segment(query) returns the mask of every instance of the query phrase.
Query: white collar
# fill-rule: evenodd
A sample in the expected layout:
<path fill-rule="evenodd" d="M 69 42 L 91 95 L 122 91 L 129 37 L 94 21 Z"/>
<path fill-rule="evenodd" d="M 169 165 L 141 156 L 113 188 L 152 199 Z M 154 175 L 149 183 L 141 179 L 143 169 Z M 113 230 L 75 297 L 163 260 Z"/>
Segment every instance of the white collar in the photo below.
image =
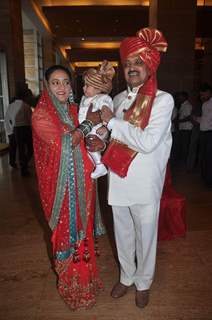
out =
<path fill-rule="evenodd" d="M 144 85 L 142 83 L 140 86 L 134 87 L 131 89 L 128 85 L 127 90 L 128 94 L 133 94 L 133 95 L 138 93 L 138 91 L 140 88 L 141 87 Z"/>

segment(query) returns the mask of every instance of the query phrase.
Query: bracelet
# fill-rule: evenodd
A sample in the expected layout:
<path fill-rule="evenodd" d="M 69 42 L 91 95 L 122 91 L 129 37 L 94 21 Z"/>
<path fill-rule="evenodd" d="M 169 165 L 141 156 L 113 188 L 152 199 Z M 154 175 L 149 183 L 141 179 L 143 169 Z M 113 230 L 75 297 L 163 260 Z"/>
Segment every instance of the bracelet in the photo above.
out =
<path fill-rule="evenodd" d="M 85 136 L 92 130 L 93 124 L 90 120 L 84 120 L 77 128 L 77 130 L 80 130 L 83 134 Z"/>

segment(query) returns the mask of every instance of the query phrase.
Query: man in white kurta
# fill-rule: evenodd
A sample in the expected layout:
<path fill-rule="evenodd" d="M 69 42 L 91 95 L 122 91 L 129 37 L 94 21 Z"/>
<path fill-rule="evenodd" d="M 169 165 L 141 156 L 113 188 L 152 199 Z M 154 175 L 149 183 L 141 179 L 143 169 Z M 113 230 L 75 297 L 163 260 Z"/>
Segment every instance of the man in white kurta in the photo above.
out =
<path fill-rule="evenodd" d="M 115 236 L 120 266 L 120 280 L 114 287 L 111 293 L 113 298 L 118 298 L 126 294 L 128 287 L 134 284 L 136 287 L 136 296 L 135 301 L 137 306 L 141 308 L 145 307 L 148 303 L 149 297 L 149 289 L 152 283 L 155 268 L 158 222 L 158 217 L 160 204 L 160 200 L 165 177 L 166 167 L 170 152 L 172 142 L 171 131 L 171 117 L 174 104 L 172 96 L 164 91 L 156 90 L 156 95 L 153 101 L 149 120 L 147 126 L 143 129 L 134 125 L 123 119 L 125 112 L 129 109 L 136 98 L 140 87 L 144 85 L 149 78 L 152 72 L 142 56 L 138 54 L 133 54 L 134 46 L 129 55 L 126 48 L 123 49 L 128 53 L 122 53 L 122 44 L 121 46 L 121 56 L 124 69 L 124 73 L 128 88 L 119 94 L 114 99 L 114 104 L 115 114 L 112 114 L 110 110 L 106 108 L 102 108 L 102 118 L 107 124 L 108 129 L 111 130 L 111 137 L 124 143 L 133 150 L 138 152 L 136 156 L 130 165 L 126 177 L 122 177 L 110 170 L 109 175 L 109 189 L 108 202 L 112 206 L 114 221 Z"/>
<path fill-rule="evenodd" d="M 200 133 L 201 141 L 200 139 L 201 149 L 201 171 L 202 177 L 204 182 L 207 187 L 212 188 L 212 88 L 210 85 L 206 84 L 201 87 L 200 91 L 200 95 L 202 102 L 203 100 L 202 109 L 202 116 L 200 119 Z"/>

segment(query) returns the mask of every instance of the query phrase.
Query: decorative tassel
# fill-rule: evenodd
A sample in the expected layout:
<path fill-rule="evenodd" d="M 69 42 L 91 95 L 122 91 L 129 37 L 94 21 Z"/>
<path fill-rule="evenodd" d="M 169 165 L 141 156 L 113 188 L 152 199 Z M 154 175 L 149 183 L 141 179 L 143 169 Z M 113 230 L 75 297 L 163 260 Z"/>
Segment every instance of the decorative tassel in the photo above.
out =
<path fill-rule="evenodd" d="M 98 242 L 97 238 L 95 238 L 95 242 L 94 247 L 95 254 L 98 258 L 100 256 L 100 252 L 98 244 Z"/>
<path fill-rule="evenodd" d="M 74 248 L 75 252 L 74 250 L 73 258 L 73 262 L 76 263 L 80 262 L 80 256 L 78 252 L 78 247 L 77 243 L 75 243 Z"/>
<path fill-rule="evenodd" d="M 88 248 L 88 243 L 86 238 L 84 241 L 84 250 L 83 259 L 86 263 L 89 262 L 90 258 L 90 254 Z"/>

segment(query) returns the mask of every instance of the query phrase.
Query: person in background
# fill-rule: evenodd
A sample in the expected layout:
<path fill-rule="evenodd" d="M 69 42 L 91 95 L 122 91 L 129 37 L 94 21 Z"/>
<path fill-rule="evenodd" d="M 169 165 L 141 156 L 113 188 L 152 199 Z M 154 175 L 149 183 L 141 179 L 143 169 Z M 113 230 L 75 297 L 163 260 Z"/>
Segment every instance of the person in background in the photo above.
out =
<path fill-rule="evenodd" d="M 92 126 L 100 122 L 99 114 L 88 111 L 87 118 L 80 125 L 78 122 L 77 105 L 68 99 L 72 96 L 71 75 L 68 69 L 60 65 L 54 65 L 45 72 L 46 86 L 34 111 L 32 117 L 34 152 L 35 163 L 41 200 L 45 216 L 52 231 L 52 245 L 55 270 L 58 278 L 57 287 L 60 295 L 71 310 L 82 308 L 88 308 L 94 305 L 96 301 L 96 296 L 103 287 L 97 270 L 94 243 L 94 235 L 101 235 L 104 231 L 96 200 L 96 182 L 90 178 L 93 166 L 84 144 L 84 136 L 91 131 Z"/>
<path fill-rule="evenodd" d="M 200 123 L 200 144 L 201 152 L 200 150 L 201 162 L 201 171 L 202 177 L 204 182 L 207 187 L 212 188 L 212 88 L 209 84 L 205 83 L 207 84 L 202 85 L 200 89 L 200 98 L 202 102 L 202 115 L 199 119 Z"/>
<path fill-rule="evenodd" d="M 200 124 L 198 120 L 201 116 L 201 109 L 202 109 L 200 97 L 197 97 L 192 104 L 193 107 L 191 117 L 191 121 L 193 125 L 191 134 L 189 147 L 187 161 L 187 170 L 188 172 L 192 172 L 200 163 L 199 155 L 200 153 Z"/>
<path fill-rule="evenodd" d="M 32 114 L 30 106 L 25 102 L 25 92 L 20 92 L 14 100 L 9 106 L 6 113 L 5 118 L 5 125 L 7 133 L 9 137 L 10 145 L 9 162 L 11 166 L 16 168 L 17 166 L 15 159 L 16 149 L 16 145 L 18 150 L 19 158 L 19 163 L 21 170 L 21 175 L 25 176 L 29 174 L 28 169 L 28 164 L 32 157 L 33 153 L 32 137 L 31 126 L 31 114 Z"/>
<path fill-rule="evenodd" d="M 120 268 L 120 279 L 111 292 L 112 297 L 116 299 L 126 294 L 129 287 L 135 284 L 136 290 L 135 302 L 137 307 L 143 308 L 149 303 L 149 292 L 154 276 L 156 256 L 158 221 L 160 202 L 166 171 L 167 163 L 170 153 L 172 141 L 171 130 L 171 118 L 174 105 L 173 97 L 168 93 L 157 89 L 156 72 L 160 62 L 160 52 L 166 51 L 167 43 L 163 35 L 158 29 L 144 28 L 137 32 L 136 36 L 126 38 L 121 42 L 120 49 L 121 60 L 128 89 L 118 94 L 114 99 L 115 114 L 107 107 L 102 108 L 101 117 L 111 132 L 111 141 L 103 156 L 102 161 L 109 166 L 109 183 L 108 202 L 112 206 L 114 222 L 115 236 Z"/>
<path fill-rule="evenodd" d="M 187 161 L 189 148 L 192 129 L 193 128 L 192 119 L 191 114 L 192 116 L 192 109 L 193 109 L 192 105 L 188 100 L 188 93 L 184 91 L 178 93 L 178 100 L 180 105 L 179 110 L 178 125 L 179 123 L 179 139 L 181 151 L 180 154 L 180 160 L 185 164 L 183 165 L 187 166 Z"/>
<path fill-rule="evenodd" d="M 13 103 L 14 103 L 16 99 L 15 97 L 11 99 L 11 102 L 8 107 L 5 116 L 5 130 L 8 137 L 9 143 L 9 164 L 11 167 L 17 169 L 16 156 L 17 147 L 15 138 L 14 131 L 13 123 L 11 119 L 12 115 L 15 110 L 15 108 L 13 108 Z"/>
<path fill-rule="evenodd" d="M 99 109 L 100 113 L 103 106 L 108 106 L 113 112 L 113 105 L 112 98 L 108 95 L 112 89 L 112 80 L 115 74 L 115 70 L 109 62 L 105 60 L 98 69 L 92 68 L 88 69 L 84 74 L 84 85 L 83 89 L 84 93 L 79 106 L 79 113 L 78 117 L 81 124 L 86 118 L 87 112 L 91 103 L 93 107 L 92 111 L 98 111 Z M 89 152 L 89 153 L 95 165 L 95 169 L 91 174 L 91 178 L 96 179 L 103 175 L 107 174 L 107 169 L 101 161 L 101 152 L 97 151 L 95 152 Z M 101 123 L 91 129 L 93 130 L 88 134 L 97 134 L 101 139 L 105 140 L 108 136 L 108 129 Z"/>

